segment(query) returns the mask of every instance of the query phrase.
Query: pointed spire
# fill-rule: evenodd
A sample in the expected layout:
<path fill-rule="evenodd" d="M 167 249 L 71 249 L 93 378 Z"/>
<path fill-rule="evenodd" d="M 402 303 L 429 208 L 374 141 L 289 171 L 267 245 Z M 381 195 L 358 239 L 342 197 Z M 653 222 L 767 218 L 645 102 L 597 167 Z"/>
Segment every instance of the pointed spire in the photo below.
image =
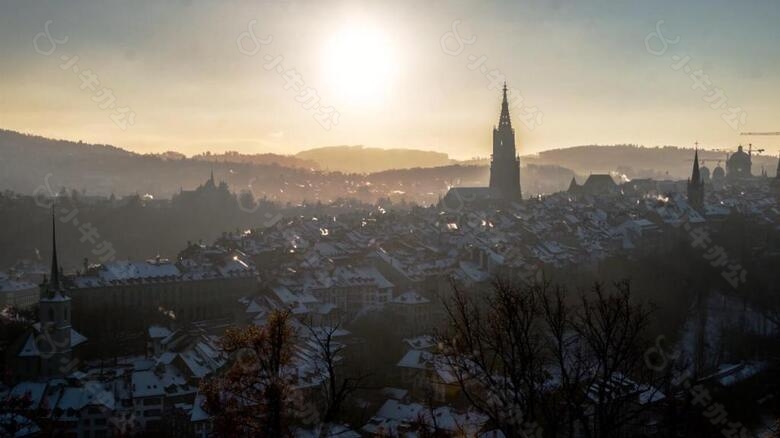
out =
<path fill-rule="evenodd" d="M 52 210 L 52 257 L 51 270 L 49 284 L 49 291 L 60 291 L 60 272 L 58 262 L 56 243 L 56 228 L 55 215 Z"/>
<path fill-rule="evenodd" d="M 694 160 L 692 172 L 691 181 L 697 184 L 701 182 L 700 170 L 699 170 L 698 147 L 698 143 L 697 141 L 696 146 Z"/>
<path fill-rule="evenodd" d="M 216 187 L 214 176 L 213 168 L 213 164 L 211 164 L 211 167 L 209 179 L 203 184 L 203 187 L 211 189 Z"/>
<path fill-rule="evenodd" d="M 688 191 L 688 201 L 693 208 L 700 209 L 704 207 L 704 182 L 700 174 L 698 152 L 698 141 L 696 145 L 693 166 L 691 178 L 688 182 L 687 193 Z"/>
<path fill-rule="evenodd" d="M 508 96 L 508 89 L 505 81 L 504 83 L 503 90 L 503 96 L 501 112 L 499 123 L 499 129 L 502 128 L 507 127 L 511 129 L 511 121 L 509 113 Z"/>

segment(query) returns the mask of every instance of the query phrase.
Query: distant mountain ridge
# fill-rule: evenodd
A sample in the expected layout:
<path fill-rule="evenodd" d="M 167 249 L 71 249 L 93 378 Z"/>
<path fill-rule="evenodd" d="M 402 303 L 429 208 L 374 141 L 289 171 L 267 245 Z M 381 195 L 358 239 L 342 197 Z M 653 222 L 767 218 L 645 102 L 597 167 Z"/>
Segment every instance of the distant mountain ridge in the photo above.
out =
<path fill-rule="evenodd" d="M 0 189 L 30 194 L 46 181 L 46 175 L 51 174 L 51 183 L 56 188 L 87 189 L 87 193 L 124 195 L 134 193 L 168 197 L 182 189 L 190 189 L 202 183 L 213 169 L 217 179 L 227 182 L 233 190 L 251 189 L 256 194 L 265 193 L 285 202 L 312 195 L 311 184 L 318 184 L 325 190 L 333 190 L 329 195 L 318 192 L 317 196 L 328 198 L 340 194 L 337 182 L 379 179 L 403 185 L 422 183 L 427 178 L 459 184 L 476 184 L 486 178 L 488 160 L 456 161 L 442 153 L 409 149 L 383 149 L 360 146 L 337 146 L 312 149 L 294 155 L 225 153 L 219 154 L 202 154 L 191 157 L 172 151 L 159 154 L 138 154 L 118 147 L 52 139 L 0 129 Z M 586 145 L 549 151 L 521 157 L 524 192 L 531 194 L 536 182 L 528 178 L 541 173 L 529 169 L 532 165 L 556 174 L 555 181 L 564 178 L 564 173 L 552 170 L 559 167 L 582 177 L 592 173 L 610 173 L 624 175 L 628 178 L 685 179 L 691 174 L 693 149 L 670 146 L 650 148 L 633 145 L 616 145 L 608 146 Z M 753 155 L 753 173 L 758 175 L 763 167 L 769 176 L 774 176 L 777 163 L 776 157 Z M 706 167 L 725 166 L 726 151 L 701 150 L 699 154 Z M 539 192 L 548 192 L 553 185 L 540 181 Z M 346 178 L 342 174 L 358 174 Z"/>
<path fill-rule="evenodd" d="M 329 146 L 305 150 L 293 155 L 285 155 L 269 153 L 255 154 L 247 154 L 231 151 L 220 153 L 207 152 L 189 157 L 194 160 L 214 162 L 274 165 L 285 167 L 363 174 L 402 169 L 440 167 L 458 163 L 457 160 L 450 159 L 447 154 L 436 152 L 413 149 L 387 149 L 358 146 Z M 188 158 L 183 154 L 172 151 L 159 154 L 149 154 L 166 159 L 181 159 Z"/>
<path fill-rule="evenodd" d="M 270 153 L 256 154 L 244 154 L 234 151 L 228 151 L 221 154 L 213 154 L 208 152 L 192 156 L 191 159 L 195 160 L 215 162 L 226 162 L 261 165 L 276 165 L 284 167 L 319 170 L 321 167 L 319 163 L 313 160 L 302 159 L 295 156 L 283 155 Z"/>
<path fill-rule="evenodd" d="M 295 157 L 316 162 L 322 169 L 352 173 L 371 173 L 394 169 L 425 168 L 445 166 L 457 163 L 444 153 L 412 149 L 382 149 L 359 145 L 355 146 L 331 146 L 311 149 L 297 153 Z"/>
<path fill-rule="evenodd" d="M 630 144 L 624 145 L 587 145 L 548 150 L 536 155 L 521 157 L 521 162 L 545 165 L 556 165 L 571 169 L 577 174 L 606 173 L 613 172 L 626 175 L 630 178 L 683 179 L 690 177 L 693 160 L 694 149 L 675 146 L 646 147 Z M 738 150 L 736 146 L 729 150 L 713 150 L 699 149 L 699 160 L 711 170 L 719 165 L 725 168 L 726 156 Z M 769 176 L 774 176 L 778 161 L 777 157 L 753 153 L 752 170 L 753 175 L 760 175 L 763 166 Z"/>

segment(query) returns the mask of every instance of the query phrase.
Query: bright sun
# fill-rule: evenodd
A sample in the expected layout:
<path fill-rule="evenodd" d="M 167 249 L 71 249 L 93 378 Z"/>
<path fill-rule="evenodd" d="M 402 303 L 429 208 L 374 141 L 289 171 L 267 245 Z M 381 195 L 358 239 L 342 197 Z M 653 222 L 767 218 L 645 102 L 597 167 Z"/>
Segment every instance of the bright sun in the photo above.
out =
<path fill-rule="evenodd" d="M 339 100 L 349 104 L 359 104 L 380 103 L 389 91 L 396 77 L 398 68 L 395 50 L 389 37 L 379 29 L 367 26 L 356 25 L 343 29 L 330 37 L 326 44 L 324 52 L 324 67 L 330 92 L 336 94 Z"/>

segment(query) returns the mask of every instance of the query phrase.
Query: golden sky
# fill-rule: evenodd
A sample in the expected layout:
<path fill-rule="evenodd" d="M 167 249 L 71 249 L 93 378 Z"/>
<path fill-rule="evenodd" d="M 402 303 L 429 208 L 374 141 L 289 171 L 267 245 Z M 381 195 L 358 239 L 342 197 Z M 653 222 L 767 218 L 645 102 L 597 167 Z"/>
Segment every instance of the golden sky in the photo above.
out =
<path fill-rule="evenodd" d="M 649 146 L 669 144 L 688 146 L 697 140 L 705 147 L 732 147 L 741 141 L 753 141 L 772 151 L 780 150 L 780 140 L 771 137 L 741 138 L 738 131 L 780 131 L 778 27 L 780 7 L 772 0 L 675 2 L 540 0 L 512 1 L 239 1 L 177 0 L 34 2 L 11 0 L 0 4 L 0 128 L 89 142 L 112 144 L 139 152 L 179 151 L 188 154 L 223 151 L 292 153 L 312 147 L 349 144 L 436 150 L 460 159 L 490 154 L 491 128 L 498 118 L 500 90 L 488 88 L 487 74 L 494 70 L 520 91 L 525 107 L 512 110 L 521 154 L 581 144 L 639 143 Z M 661 20 L 666 39 L 680 38 L 659 56 L 647 52 L 645 40 Z M 472 42 L 459 53 L 442 50 L 442 39 L 457 20 L 459 36 Z M 318 104 L 339 112 L 338 124 L 326 130 L 314 116 L 320 112 L 307 88 L 319 98 Z M 33 42 L 48 20 L 51 38 L 68 40 L 46 56 L 48 37 L 38 38 L 38 53 Z M 123 130 L 111 118 L 121 106 L 135 113 L 134 124 Z M 236 42 L 253 20 L 258 52 L 248 53 L 254 43 L 245 37 L 243 54 Z M 720 116 L 738 106 L 747 118 L 734 129 Z M 287 82 L 263 57 L 276 58 L 283 73 L 294 69 L 302 81 Z M 727 98 L 725 109 L 713 109 L 705 98 L 719 88 Z M 543 113 L 541 124 L 530 129 L 519 119 L 521 111 L 530 114 Z M 699 70 L 710 80 L 697 89 L 690 75 Z M 85 69 L 94 72 L 101 84 L 81 84 Z M 690 62 L 675 70 L 675 55 Z M 117 100 L 104 100 L 108 88 Z M 61 59 L 80 57 L 71 66 Z M 477 61 L 483 60 L 486 72 L 480 72 Z"/>

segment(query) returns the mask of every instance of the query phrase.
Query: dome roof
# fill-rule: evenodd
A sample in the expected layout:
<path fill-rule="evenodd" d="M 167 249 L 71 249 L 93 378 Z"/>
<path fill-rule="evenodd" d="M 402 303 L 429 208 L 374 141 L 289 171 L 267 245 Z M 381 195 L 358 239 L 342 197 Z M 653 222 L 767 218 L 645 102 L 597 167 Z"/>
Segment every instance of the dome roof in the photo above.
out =
<path fill-rule="evenodd" d="M 710 171 L 708 167 L 704 166 L 703 165 L 700 169 L 700 173 L 702 180 L 707 181 L 710 179 Z"/>
<path fill-rule="evenodd" d="M 736 160 L 750 160 L 750 156 L 746 153 L 743 150 L 743 149 L 742 145 L 738 146 L 738 150 L 730 156 L 729 161 Z"/>
<path fill-rule="evenodd" d="M 721 179 L 725 177 L 725 172 L 723 168 L 719 165 L 713 170 L 712 175 L 712 179 Z"/>
<path fill-rule="evenodd" d="M 752 164 L 751 156 L 747 153 L 745 153 L 742 146 L 739 146 L 737 152 L 733 153 L 728 159 L 726 164 L 727 174 L 728 178 L 735 177 L 747 177 L 751 175 L 751 168 Z"/>

